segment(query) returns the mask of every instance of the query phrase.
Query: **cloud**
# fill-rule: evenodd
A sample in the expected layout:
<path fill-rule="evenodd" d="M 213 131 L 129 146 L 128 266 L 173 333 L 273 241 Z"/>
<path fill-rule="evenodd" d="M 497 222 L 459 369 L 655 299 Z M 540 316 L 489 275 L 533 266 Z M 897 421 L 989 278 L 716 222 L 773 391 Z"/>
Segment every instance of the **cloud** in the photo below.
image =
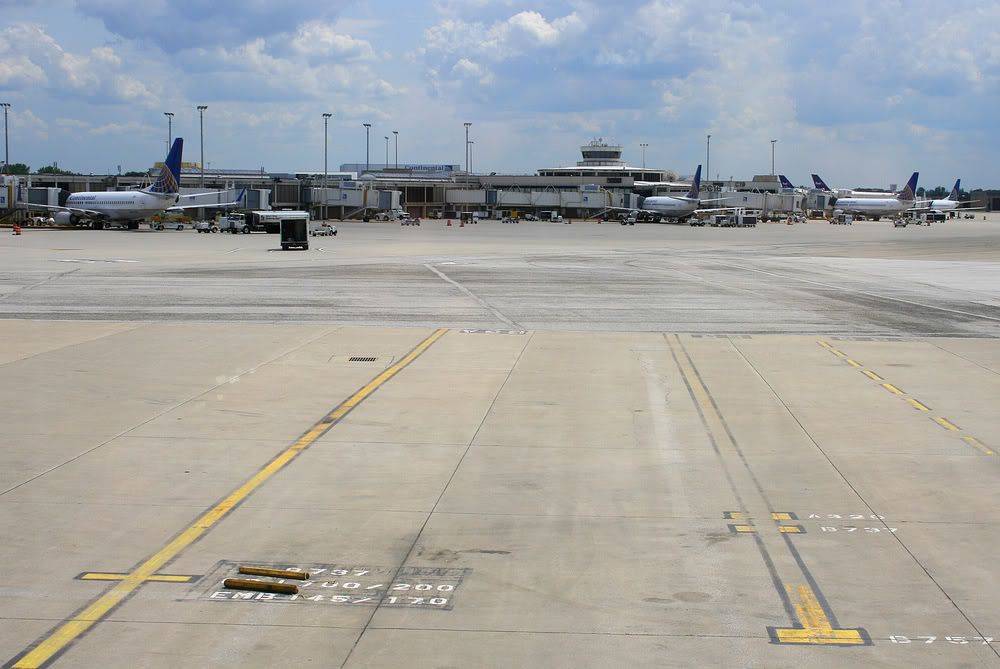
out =
<path fill-rule="evenodd" d="M 294 3 L 275 2 L 271 0 L 186 0 L 181 8 L 174 2 L 166 0 L 146 0 L 142 3 L 131 0 L 78 0 L 76 10 L 83 15 L 101 21 L 108 31 L 125 38 L 153 44 L 168 54 L 194 48 L 209 49 L 217 45 L 229 47 L 261 37 L 294 32 L 299 25 L 308 20 L 333 17 L 347 4 L 346 0 L 300 0 Z"/>
<path fill-rule="evenodd" d="M 374 50 L 368 41 L 339 32 L 334 24 L 320 21 L 312 21 L 299 26 L 295 36 L 292 40 L 292 48 L 298 53 L 308 57 L 316 58 L 320 57 L 333 58 L 343 62 L 369 60 L 374 57 Z"/>
<path fill-rule="evenodd" d="M 77 53 L 65 50 L 41 25 L 26 23 L 15 23 L 0 31 L 0 81 L 13 87 L 39 86 L 58 91 L 61 96 L 73 96 L 79 98 L 150 105 L 155 102 L 155 95 L 150 91 L 149 86 L 122 72 L 123 60 L 114 49 L 108 46 L 96 47 L 87 52 Z"/>
<path fill-rule="evenodd" d="M 473 79 L 483 86 L 491 85 L 495 79 L 494 75 L 485 67 L 466 58 L 460 58 L 451 69 L 452 74 L 459 78 L 466 79 Z"/>

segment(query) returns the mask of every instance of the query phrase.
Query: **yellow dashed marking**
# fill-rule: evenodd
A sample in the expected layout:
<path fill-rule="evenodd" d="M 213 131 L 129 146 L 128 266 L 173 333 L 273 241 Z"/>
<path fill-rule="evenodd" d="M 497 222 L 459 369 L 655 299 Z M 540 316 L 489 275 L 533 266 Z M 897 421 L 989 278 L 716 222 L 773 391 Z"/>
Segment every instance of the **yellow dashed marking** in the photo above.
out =
<path fill-rule="evenodd" d="M 871 379 L 877 381 L 883 381 L 883 378 L 873 372 L 869 370 L 862 370 L 862 373 Z"/>
<path fill-rule="evenodd" d="M 752 533 L 756 532 L 755 526 L 749 525 L 743 525 L 745 524 L 735 525 L 729 525 L 732 532 L 738 533 Z"/>
<path fill-rule="evenodd" d="M 978 449 L 987 455 L 995 455 L 994 451 L 972 436 L 967 435 L 960 438 L 964 441 L 974 447 Z"/>
<path fill-rule="evenodd" d="M 951 431 L 960 431 L 960 428 L 955 425 L 943 417 L 938 416 L 933 418 L 933 421 L 942 427 Z"/>
<path fill-rule="evenodd" d="M 911 398 L 908 398 L 908 402 L 916 409 L 922 411 L 930 411 L 929 407 L 928 407 L 915 399 Z"/>
<path fill-rule="evenodd" d="M 901 395 L 905 394 L 899 388 L 890 383 L 883 383 L 882 386 L 887 390 L 892 393 L 896 395 Z"/>
<path fill-rule="evenodd" d="M 846 362 L 853 367 L 858 368 L 862 368 L 862 365 L 856 361 L 852 359 L 848 358 Z"/>
<path fill-rule="evenodd" d="M 804 527 L 797 525 L 780 525 L 778 529 L 780 533 L 805 533 Z"/>
<path fill-rule="evenodd" d="M 796 519 L 795 515 L 789 512 L 772 512 L 771 515 L 772 520 L 780 521 L 785 520 L 792 520 Z"/>

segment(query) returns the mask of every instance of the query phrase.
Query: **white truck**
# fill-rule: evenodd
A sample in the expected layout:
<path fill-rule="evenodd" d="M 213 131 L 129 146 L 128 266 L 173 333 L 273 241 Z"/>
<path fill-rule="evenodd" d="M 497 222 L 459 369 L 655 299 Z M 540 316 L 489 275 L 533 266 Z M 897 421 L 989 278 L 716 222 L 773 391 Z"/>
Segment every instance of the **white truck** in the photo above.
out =
<path fill-rule="evenodd" d="M 378 221 L 386 221 L 403 220 L 408 218 L 408 214 L 405 210 L 399 209 L 392 209 L 394 210 L 381 211 L 375 214 L 374 219 Z"/>

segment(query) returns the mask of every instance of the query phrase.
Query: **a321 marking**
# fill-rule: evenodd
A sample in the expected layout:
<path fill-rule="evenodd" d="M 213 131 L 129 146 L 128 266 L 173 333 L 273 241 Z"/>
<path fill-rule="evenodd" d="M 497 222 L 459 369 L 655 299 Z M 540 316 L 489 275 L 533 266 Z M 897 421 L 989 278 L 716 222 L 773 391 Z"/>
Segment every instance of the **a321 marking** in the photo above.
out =
<path fill-rule="evenodd" d="M 930 635 L 921 635 L 910 637 L 899 635 L 892 635 L 888 637 L 892 643 L 899 644 L 919 643 L 928 644 L 932 644 L 940 638 L 953 645 L 967 645 L 975 641 L 980 641 L 982 645 L 990 645 L 995 639 L 991 637 L 973 636 L 974 637 L 959 636 L 949 636 L 941 637 Z"/>

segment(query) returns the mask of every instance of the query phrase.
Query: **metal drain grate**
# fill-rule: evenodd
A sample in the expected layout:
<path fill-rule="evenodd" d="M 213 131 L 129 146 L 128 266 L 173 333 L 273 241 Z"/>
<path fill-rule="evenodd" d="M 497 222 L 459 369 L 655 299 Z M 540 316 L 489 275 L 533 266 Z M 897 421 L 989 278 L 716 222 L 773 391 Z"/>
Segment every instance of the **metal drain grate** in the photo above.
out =
<path fill-rule="evenodd" d="M 348 358 L 348 362 L 375 362 L 377 359 L 377 357 L 353 356 Z"/>

